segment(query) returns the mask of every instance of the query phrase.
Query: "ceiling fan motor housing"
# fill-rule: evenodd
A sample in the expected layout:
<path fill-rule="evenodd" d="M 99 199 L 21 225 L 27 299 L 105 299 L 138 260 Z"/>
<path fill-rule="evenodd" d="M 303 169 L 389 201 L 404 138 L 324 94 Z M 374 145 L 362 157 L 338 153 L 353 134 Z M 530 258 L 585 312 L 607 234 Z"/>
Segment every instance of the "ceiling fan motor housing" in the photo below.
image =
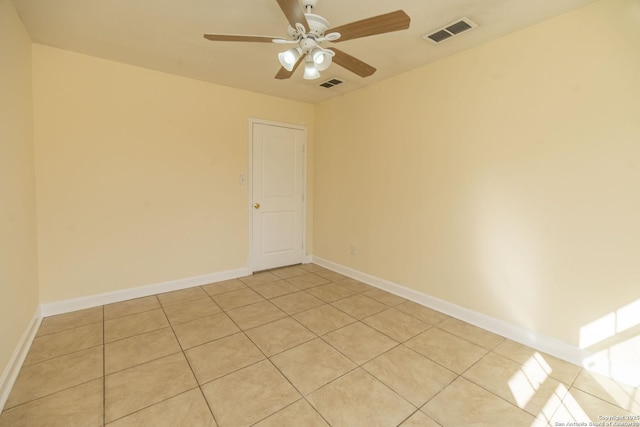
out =
<path fill-rule="evenodd" d="M 329 27 L 329 22 L 324 18 L 315 14 L 307 13 L 305 14 L 309 27 L 309 34 L 318 37 L 323 37 L 325 32 Z"/>
<path fill-rule="evenodd" d="M 329 23 L 326 19 L 319 15 L 309 13 L 305 13 L 305 17 L 306 17 L 309 28 L 307 35 L 316 38 L 323 37 L 325 32 L 329 27 Z M 303 35 L 295 28 L 289 25 L 287 31 L 290 37 L 299 37 Z"/>

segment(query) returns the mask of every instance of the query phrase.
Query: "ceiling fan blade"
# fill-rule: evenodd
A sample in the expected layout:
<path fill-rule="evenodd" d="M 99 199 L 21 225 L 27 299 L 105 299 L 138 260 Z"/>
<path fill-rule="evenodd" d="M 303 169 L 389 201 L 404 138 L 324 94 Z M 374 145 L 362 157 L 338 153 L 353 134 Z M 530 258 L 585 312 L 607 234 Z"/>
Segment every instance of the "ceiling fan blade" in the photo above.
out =
<path fill-rule="evenodd" d="M 367 77 L 375 73 L 376 69 L 360 60 L 342 51 L 332 47 L 330 49 L 336 53 L 333 58 L 333 62 L 342 67 L 362 77 Z"/>
<path fill-rule="evenodd" d="M 372 17 L 333 28 L 325 31 L 327 33 L 337 32 L 342 35 L 336 42 L 346 41 L 363 37 L 391 32 L 402 30 L 409 28 L 410 22 L 410 17 L 402 10 Z"/>
<path fill-rule="evenodd" d="M 302 62 L 305 56 L 306 55 L 302 55 L 294 65 L 293 69 L 290 71 L 287 70 L 283 67 L 281 67 L 277 74 L 275 76 L 276 79 L 288 79 L 291 77 L 298 67 Z"/>
<path fill-rule="evenodd" d="M 285 15 L 288 21 L 293 28 L 296 28 L 296 23 L 302 24 L 307 32 L 309 31 L 309 27 L 304 11 L 300 5 L 298 0 L 276 0 Z"/>
<path fill-rule="evenodd" d="M 223 41 L 246 42 L 266 42 L 271 43 L 275 39 L 282 39 L 279 37 L 257 36 L 237 35 L 231 35 L 209 34 L 204 34 L 204 38 L 208 40 L 215 41 Z"/>

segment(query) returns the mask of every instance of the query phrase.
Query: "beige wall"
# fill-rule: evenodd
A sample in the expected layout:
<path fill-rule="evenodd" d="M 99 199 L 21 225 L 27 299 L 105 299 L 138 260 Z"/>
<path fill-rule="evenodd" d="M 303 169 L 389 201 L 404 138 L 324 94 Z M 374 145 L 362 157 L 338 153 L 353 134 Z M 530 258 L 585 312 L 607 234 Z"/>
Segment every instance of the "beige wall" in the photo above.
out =
<path fill-rule="evenodd" d="M 313 153 L 313 106 L 183 78 L 35 44 L 33 48 L 34 102 L 40 281 L 40 301 L 44 303 L 246 267 L 248 252 L 248 187 L 239 184 L 239 175 L 247 174 L 249 117 L 308 126 L 310 149 Z M 309 208 L 308 248 L 311 247 L 311 212 Z"/>
<path fill-rule="evenodd" d="M 605 0 L 403 75 L 316 106 L 315 199 L 314 254 L 425 293 L 578 346 L 580 327 L 640 298 L 640 38 L 640 7 L 637 1 Z M 357 245 L 357 255 L 349 255 L 350 244 Z"/>
<path fill-rule="evenodd" d="M 31 54 L 31 41 L 11 2 L 7 0 L 0 0 L 0 338 L 0 372 L 4 371 L 21 337 L 38 307 L 36 219 L 34 181 L 34 155 L 32 125 Z"/>

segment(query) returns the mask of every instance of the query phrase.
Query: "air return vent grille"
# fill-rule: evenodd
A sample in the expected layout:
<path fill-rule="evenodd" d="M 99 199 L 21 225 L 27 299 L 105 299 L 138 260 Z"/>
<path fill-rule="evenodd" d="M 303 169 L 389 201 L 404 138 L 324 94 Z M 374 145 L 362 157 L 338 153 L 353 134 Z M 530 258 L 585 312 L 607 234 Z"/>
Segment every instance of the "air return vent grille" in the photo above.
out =
<path fill-rule="evenodd" d="M 467 18 L 461 18 L 427 35 L 423 36 L 424 39 L 430 41 L 435 44 L 437 44 L 456 36 L 464 32 L 477 27 L 477 24 Z"/>
<path fill-rule="evenodd" d="M 319 84 L 319 86 L 326 88 L 331 88 L 340 84 L 344 83 L 344 81 L 338 78 L 336 78 L 334 77 L 324 82 Z"/>

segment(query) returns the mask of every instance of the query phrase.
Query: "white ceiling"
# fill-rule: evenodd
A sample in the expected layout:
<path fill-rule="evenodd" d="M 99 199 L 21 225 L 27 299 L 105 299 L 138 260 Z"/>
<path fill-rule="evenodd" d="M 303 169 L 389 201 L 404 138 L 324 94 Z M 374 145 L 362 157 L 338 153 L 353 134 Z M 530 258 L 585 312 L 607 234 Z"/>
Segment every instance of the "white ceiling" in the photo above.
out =
<path fill-rule="evenodd" d="M 203 33 L 260 35 L 286 37 L 287 21 L 275 0 L 12 0 L 34 42 L 130 64 L 229 86 L 310 103 L 316 103 L 424 65 L 438 59 L 523 28 L 589 3 L 595 0 L 321 0 L 312 12 L 327 18 L 332 27 L 400 9 L 404 10 L 412 19 L 407 30 L 338 43 L 334 45 L 378 69 L 371 77 L 362 78 L 334 64 L 322 74 L 321 80 L 303 81 L 300 68 L 290 80 L 277 80 L 273 78 L 280 67 L 276 54 L 289 46 L 264 43 L 214 42 L 203 39 Z M 466 16 L 480 26 L 438 45 L 425 41 L 422 36 L 456 20 Z M 317 85 L 332 77 L 340 78 L 347 82 L 329 90 Z"/>

